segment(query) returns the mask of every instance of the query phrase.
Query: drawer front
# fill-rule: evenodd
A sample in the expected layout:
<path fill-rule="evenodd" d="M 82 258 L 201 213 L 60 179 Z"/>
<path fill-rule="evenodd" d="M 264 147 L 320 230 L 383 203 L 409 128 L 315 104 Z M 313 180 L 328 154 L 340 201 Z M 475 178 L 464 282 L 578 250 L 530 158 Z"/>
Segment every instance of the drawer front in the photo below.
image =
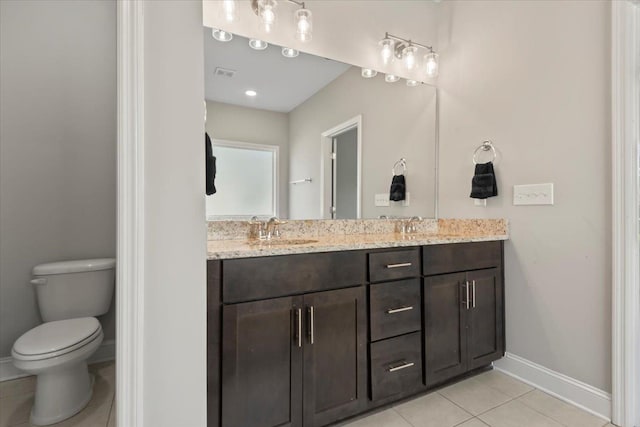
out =
<path fill-rule="evenodd" d="M 318 253 L 223 260 L 222 269 L 222 297 L 224 303 L 231 303 L 264 299 L 310 292 L 342 288 L 360 285 L 366 282 L 366 253 L 359 251 L 346 251 L 340 252 Z"/>
<path fill-rule="evenodd" d="M 375 341 L 421 330 L 421 301 L 420 278 L 399 281 L 370 285 L 370 332 L 371 340 Z"/>
<path fill-rule="evenodd" d="M 377 252 L 369 254 L 369 277 L 371 282 L 377 282 L 402 279 L 413 277 L 418 277 L 420 274 L 420 253 L 419 248 L 408 250 L 399 250 L 384 252 Z"/>
<path fill-rule="evenodd" d="M 502 266 L 502 241 L 491 241 L 489 242 L 462 243 L 435 245 L 423 246 L 423 275 L 429 275 L 441 274 L 462 271 L 496 267 Z"/>
<path fill-rule="evenodd" d="M 373 401 L 384 399 L 396 395 L 405 394 L 410 391 L 416 390 L 422 387 L 422 369 L 421 334 L 417 332 L 410 334 L 377 342 L 371 344 L 371 397 Z"/>

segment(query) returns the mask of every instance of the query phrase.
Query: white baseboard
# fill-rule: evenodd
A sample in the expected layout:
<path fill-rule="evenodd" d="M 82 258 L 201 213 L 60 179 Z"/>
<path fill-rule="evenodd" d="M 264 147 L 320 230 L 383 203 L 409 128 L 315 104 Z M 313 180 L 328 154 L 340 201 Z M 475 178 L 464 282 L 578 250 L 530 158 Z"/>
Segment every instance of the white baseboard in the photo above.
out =
<path fill-rule="evenodd" d="M 511 353 L 506 353 L 504 358 L 494 362 L 494 368 L 533 386 L 551 395 L 569 403 L 606 420 L 611 421 L 611 394 L 575 379 L 547 368 Z"/>
<path fill-rule="evenodd" d="M 4 358 L 0 358 L 0 382 L 28 376 L 30 375 L 16 368 L 13 364 L 12 357 L 6 357 Z M 115 359 L 115 340 L 109 340 L 103 342 L 96 352 L 89 358 L 88 363 L 91 364 Z"/>

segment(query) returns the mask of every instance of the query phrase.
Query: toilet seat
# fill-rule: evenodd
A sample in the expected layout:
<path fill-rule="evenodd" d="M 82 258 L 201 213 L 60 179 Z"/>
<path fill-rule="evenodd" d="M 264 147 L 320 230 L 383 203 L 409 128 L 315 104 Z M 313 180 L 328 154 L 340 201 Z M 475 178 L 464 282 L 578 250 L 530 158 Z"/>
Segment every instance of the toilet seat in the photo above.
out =
<path fill-rule="evenodd" d="M 15 343 L 12 350 L 13 357 L 24 361 L 49 359 L 61 356 L 83 347 L 102 336 L 102 329 L 98 320 L 94 316 L 49 322 L 45 323 L 36 327 L 22 335 Z"/>

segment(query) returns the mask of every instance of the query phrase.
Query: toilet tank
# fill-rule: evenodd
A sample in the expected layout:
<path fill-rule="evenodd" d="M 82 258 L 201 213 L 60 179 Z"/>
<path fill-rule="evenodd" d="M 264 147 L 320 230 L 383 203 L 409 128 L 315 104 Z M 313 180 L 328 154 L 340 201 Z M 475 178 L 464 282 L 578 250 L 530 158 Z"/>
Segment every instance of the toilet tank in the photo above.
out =
<path fill-rule="evenodd" d="M 44 322 L 75 318 L 100 316 L 108 311 L 112 300 L 115 286 L 115 258 L 101 258 L 58 262 L 43 264 L 34 267 L 33 272 L 34 278 L 31 282 L 35 287 L 39 309 Z"/>

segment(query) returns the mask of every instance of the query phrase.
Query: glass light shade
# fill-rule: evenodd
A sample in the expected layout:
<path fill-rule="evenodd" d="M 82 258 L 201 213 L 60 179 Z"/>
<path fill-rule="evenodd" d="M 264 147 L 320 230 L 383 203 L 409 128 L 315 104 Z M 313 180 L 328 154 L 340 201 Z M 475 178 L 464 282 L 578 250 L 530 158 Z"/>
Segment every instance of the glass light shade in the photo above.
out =
<path fill-rule="evenodd" d="M 398 82 L 397 81 L 401 78 L 397 76 L 390 74 L 386 74 L 385 77 L 385 82 L 392 83 Z"/>
<path fill-rule="evenodd" d="M 381 57 L 384 65 L 387 65 L 393 61 L 394 55 L 395 41 L 389 38 L 385 38 L 379 42 L 380 50 Z"/>
<path fill-rule="evenodd" d="M 277 5 L 277 0 L 259 0 L 258 4 L 259 6 L 259 14 L 263 27 L 266 32 L 270 32 L 274 25 L 276 21 L 276 16 L 275 9 Z"/>
<path fill-rule="evenodd" d="M 245 95 L 251 97 L 255 97 L 257 94 L 258 93 L 254 90 L 246 90 L 245 93 Z"/>
<path fill-rule="evenodd" d="M 415 46 L 408 46 L 403 49 L 402 54 L 403 61 L 405 66 L 408 71 L 412 71 L 416 65 L 416 55 L 418 48 Z"/>
<path fill-rule="evenodd" d="M 365 78 L 372 78 L 376 76 L 377 75 L 377 71 L 370 69 L 366 68 L 362 68 L 361 72 L 361 76 Z"/>
<path fill-rule="evenodd" d="M 407 79 L 406 81 L 406 85 L 410 87 L 414 87 L 418 85 L 419 83 L 418 81 L 410 79 Z"/>
<path fill-rule="evenodd" d="M 424 63 L 425 73 L 429 78 L 434 78 L 438 76 L 438 54 L 434 52 L 430 52 L 424 56 Z"/>
<path fill-rule="evenodd" d="M 249 41 L 249 45 L 252 49 L 257 50 L 263 50 L 267 48 L 268 47 L 268 43 L 262 40 L 256 39 L 250 39 Z"/>
<path fill-rule="evenodd" d="M 282 50 L 282 55 L 288 58 L 294 58 L 298 56 L 299 55 L 299 51 L 295 49 L 286 47 L 283 47 Z"/>
<path fill-rule="evenodd" d="M 312 36 L 312 14 L 310 10 L 306 9 L 299 9 L 294 13 L 296 24 L 296 38 L 303 42 L 311 40 Z"/>
<path fill-rule="evenodd" d="M 235 20 L 236 16 L 236 5 L 235 0 L 223 0 L 222 4 L 222 8 L 224 19 L 228 22 L 232 22 Z"/>
<path fill-rule="evenodd" d="M 213 38 L 219 41 L 223 42 L 227 42 L 233 39 L 233 34 L 219 29 L 214 28 L 213 30 L 212 28 L 212 34 Z"/>

